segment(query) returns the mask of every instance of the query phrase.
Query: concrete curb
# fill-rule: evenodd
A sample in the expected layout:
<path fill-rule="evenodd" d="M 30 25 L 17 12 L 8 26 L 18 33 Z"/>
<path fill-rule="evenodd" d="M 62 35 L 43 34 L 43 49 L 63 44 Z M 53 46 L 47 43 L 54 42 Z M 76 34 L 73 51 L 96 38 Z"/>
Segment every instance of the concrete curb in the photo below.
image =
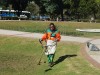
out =
<path fill-rule="evenodd" d="M 96 60 L 88 53 L 89 51 L 88 47 L 87 46 L 86 44 L 83 48 L 82 46 L 81 52 L 82 56 L 86 58 L 84 59 L 87 59 L 94 67 L 99 68 L 100 68 L 100 63 Z"/>
<path fill-rule="evenodd" d="M 100 39 L 94 39 L 96 40 L 92 40 L 86 43 L 86 45 L 84 55 L 87 55 L 85 56 L 86 58 L 86 59 L 90 61 L 95 67 L 100 68 Z"/>

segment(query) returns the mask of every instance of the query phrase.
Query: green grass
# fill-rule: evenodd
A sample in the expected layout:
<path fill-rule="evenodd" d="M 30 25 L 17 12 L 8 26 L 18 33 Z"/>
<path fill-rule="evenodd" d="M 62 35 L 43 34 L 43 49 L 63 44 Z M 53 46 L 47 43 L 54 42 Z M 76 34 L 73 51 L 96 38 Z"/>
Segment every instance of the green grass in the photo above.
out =
<path fill-rule="evenodd" d="M 61 33 L 62 35 L 77 36 L 88 37 L 92 37 L 96 38 L 94 37 L 100 38 L 100 33 L 94 33 L 80 32 L 79 32 L 75 30 L 79 28 L 82 29 L 100 29 L 100 23 L 95 23 L 81 22 L 54 22 L 52 23 L 56 23 L 55 24 Z M 44 33 L 45 31 L 48 27 L 48 26 L 51 22 L 37 21 L 0 21 L 0 29 L 2 29 L 15 30 L 20 31 L 31 32 Z"/>
<path fill-rule="evenodd" d="M 48 64 L 46 63 L 42 63 L 46 60 L 46 56 L 43 56 L 42 62 L 41 65 L 37 65 L 38 62 L 42 51 L 41 45 L 39 44 L 38 39 L 21 38 L 16 37 L 0 36 L 0 75 L 100 75 L 100 70 L 94 67 L 85 59 L 83 57 L 80 53 L 81 48 L 82 44 L 70 42 L 59 42 L 58 44 L 56 53 L 54 61 L 55 61 L 59 62 L 53 67 L 53 69 L 48 71 L 44 73 L 44 70 L 48 68 Z M 60 60 L 59 58 L 60 56 Z"/>

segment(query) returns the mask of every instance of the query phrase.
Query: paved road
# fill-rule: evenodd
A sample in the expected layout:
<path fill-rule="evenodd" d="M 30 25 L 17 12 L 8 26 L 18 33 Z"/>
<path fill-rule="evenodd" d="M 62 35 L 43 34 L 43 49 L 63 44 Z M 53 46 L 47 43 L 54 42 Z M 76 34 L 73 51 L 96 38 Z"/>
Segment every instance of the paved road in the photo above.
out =
<path fill-rule="evenodd" d="M 91 61 L 95 61 L 95 65 L 96 63 L 99 64 L 100 67 L 100 50 L 99 52 L 100 48 L 100 39 L 87 38 L 83 37 L 79 37 L 67 36 L 61 36 L 61 41 L 66 41 L 77 42 L 87 44 L 88 41 L 90 43 L 88 47 L 86 45 L 86 50 L 85 48 L 86 52 L 85 55 L 86 53 L 90 56 L 88 57 L 94 59 Z M 0 29 L 0 33 L 1 35 L 5 35 L 16 36 L 21 37 L 34 38 L 41 38 L 43 34 L 37 33 L 24 32 L 18 31 L 6 30 Z M 96 49 L 95 48 L 95 45 L 99 50 L 97 51 L 91 49 Z M 98 66 L 97 64 L 96 66 Z M 94 48 L 92 48 L 92 47 L 93 47 Z"/>

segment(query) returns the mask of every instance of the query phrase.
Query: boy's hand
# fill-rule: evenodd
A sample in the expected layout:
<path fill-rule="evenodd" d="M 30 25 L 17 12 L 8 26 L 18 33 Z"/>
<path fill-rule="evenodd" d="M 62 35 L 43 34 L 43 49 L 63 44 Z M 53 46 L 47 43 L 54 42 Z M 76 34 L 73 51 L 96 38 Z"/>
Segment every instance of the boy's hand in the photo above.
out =
<path fill-rule="evenodd" d="M 40 39 L 39 38 L 39 41 L 42 45 L 42 41 L 44 40 Z"/>

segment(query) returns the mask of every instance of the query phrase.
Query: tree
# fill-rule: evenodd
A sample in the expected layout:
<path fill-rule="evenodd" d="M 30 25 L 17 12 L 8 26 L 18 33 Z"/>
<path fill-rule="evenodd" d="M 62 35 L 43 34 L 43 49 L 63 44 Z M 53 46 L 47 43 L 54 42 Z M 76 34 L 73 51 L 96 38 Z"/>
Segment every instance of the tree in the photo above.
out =
<path fill-rule="evenodd" d="M 100 19 L 100 0 L 96 0 L 97 6 L 98 11 L 96 15 L 98 16 L 96 17 Z"/>
<path fill-rule="evenodd" d="M 97 7 L 98 9 L 96 2 L 93 0 L 81 0 L 80 3 L 79 8 L 79 12 L 80 12 L 82 17 L 85 18 L 90 17 L 88 16 L 93 15 L 94 18 L 96 18 L 96 14 L 98 10 Z"/>
<path fill-rule="evenodd" d="M 32 15 L 35 15 L 39 13 L 39 6 L 33 2 L 31 2 L 27 4 L 29 5 L 26 7 L 26 10 L 30 12 L 31 12 Z"/>
<path fill-rule="evenodd" d="M 7 5 L 8 7 L 10 3 L 11 4 L 13 9 L 17 11 L 19 16 L 21 12 L 21 11 L 26 10 L 26 8 L 27 6 L 27 10 L 31 11 L 34 15 L 35 14 L 39 12 L 40 15 L 44 15 L 46 14 L 50 15 L 52 19 L 57 17 L 57 16 L 61 17 L 62 21 L 64 16 L 64 12 L 67 16 L 72 17 L 74 17 L 78 19 L 83 18 L 87 18 L 92 15 L 96 18 L 98 13 L 99 16 L 100 10 L 100 0 L 1 0 L 0 3 L 2 5 L 6 7 L 3 9 L 6 9 Z M 31 2 L 33 1 L 36 3 L 34 4 L 30 4 L 30 2 Z M 37 12 L 32 12 L 35 10 Z"/>
<path fill-rule="evenodd" d="M 64 7 L 63 0 L 57 0 L 57 3 L 59 6 L 58 12 L 60 12 L 62 22 L 63 20 L 64 22 L 63 11 L 64 8 L 63 5 Z"/>
<path fill-rule="evenodd" d="M 63 4 L 62 0 L 41 0 L 42 3 L 45 8 L 46 12 L 51 16 L 51 19 L 53 19 L 57 17 L 59 15 L 61 15 L 62 21 L 63 19 Z"/>
<path fill-rule="evenodd" d="M 25 10 L 26 7 L 28 3 L 28 0 L 13 0 L 12 3 L 14 9 L 20 11 Z"/>
<path fill-rule="evenodd" d="M 29 0 L 6 0 L 7 4 L 6 4 L 9 8 L 9 4 L 11 4 L 13 9 L 17 11 L 19 13 L 17 15 L 19 16 L 21 13 L 21 11 L 25 10 L 28 3 L 28 1 L 31 1 Z"/>
<path fill-rule="evenodd" d="M 39 6 L 39 14 L 42 15 L 46 14 L 46 11 L 44 6 L 43 5 L 42 0 L 33 0 L 35 3 L 36 4 Z"/>
<path fill-rule="evenodd" d="M 98 11 L 98 7 L 95 1 L 93 0 L 89 0 L 88 2 L 89 6 L 88 7 L 90 10 L 89 9 L 90 13 L 88 13 L 92 15 L 93 13 L 93 17 L 96 18 L 96 14 Z"/>
<path fill-rule="evenodd" d="M 2 9 L 7 9 L 7 1 L 5 0 L 0 0 L 0 6 L 2 6 Z"/>

